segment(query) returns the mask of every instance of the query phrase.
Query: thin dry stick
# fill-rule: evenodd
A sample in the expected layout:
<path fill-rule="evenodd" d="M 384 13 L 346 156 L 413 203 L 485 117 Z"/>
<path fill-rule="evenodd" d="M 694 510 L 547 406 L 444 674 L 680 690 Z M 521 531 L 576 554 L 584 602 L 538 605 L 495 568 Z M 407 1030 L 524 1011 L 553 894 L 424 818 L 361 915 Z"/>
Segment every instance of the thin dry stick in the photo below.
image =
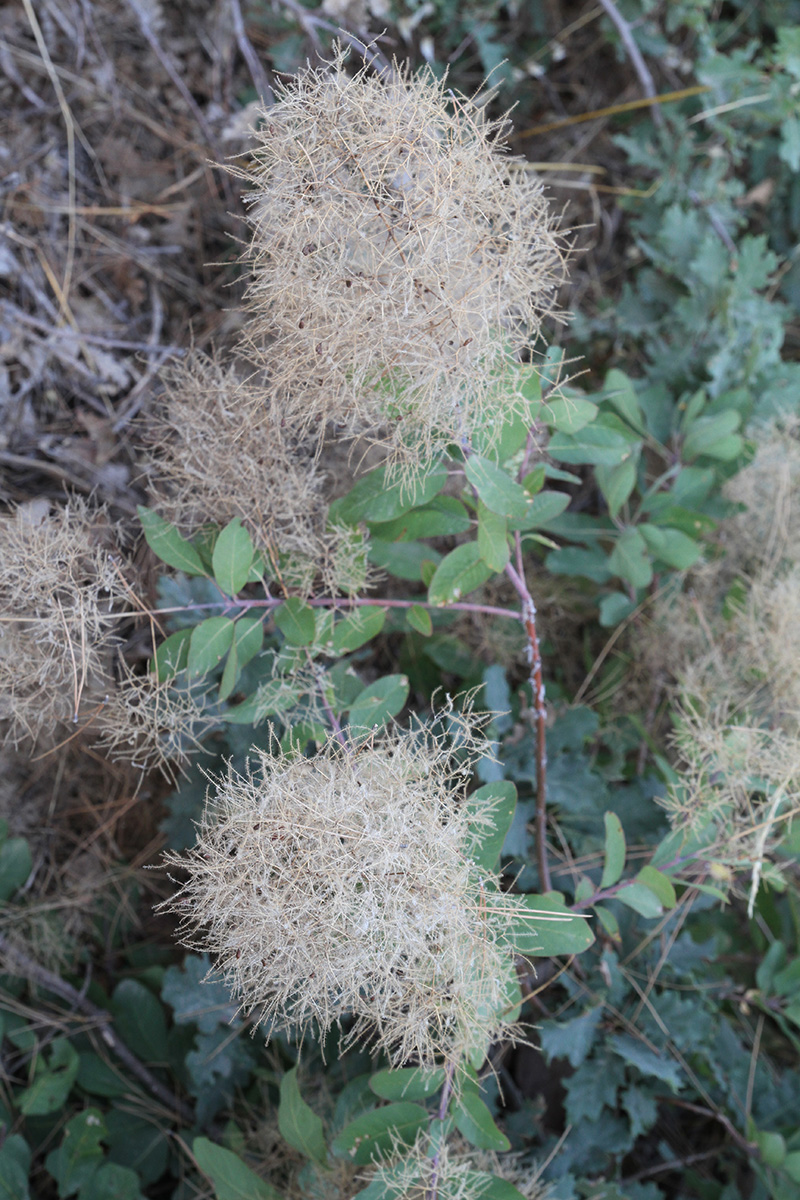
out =
<path fill-rule="evenodd" d="M 536 624 L 536 608 L 525 579 L 520 532 L 515 532 L 516 568 L 509 562 L 506 567 L 506 573 L 522 602 L 521 620 L 527 636 L 533 711 L 536 731 L 536 777 L 537 799 L 535 821 L 537 862 L 540 886 L 543 892 L 551 891 L 551 878 L 547 854 L 546 770 L 547 766 L 546 739 L 546 707 L 540 648 Z"/>
<path fill-rule="evenodd" d="M 253 46 L 248 37 L 239 0 L 230 0 L 230 5 L 233 22 L 234 32 L 240 52 L 246 63 L 258 95 L 263 102 L 270 104 L 274 102 L 274 95 L 269 83 L 264 69 Z"/>
<path fill-rule="evenodd" d="M 655 101 L 657 94 L 653 78 L 634 38 L 629 24 L 616 7 L 613 0 L 598 0 L 616 28 L 634 67 L 646 96 L 652 101 L 651 112 L 655 124 L 663 128 L 664 120 L 662 112 Z"/>
<path fill-rule="evenodd" d="M 186 1125 L 194 1125 L 194 1114 L 191 1108 L 172 1093 L 154 1077 L 147 1067 L 134 1055 L 114 1032 L 112 1015 L 98 1007 L 56 974 L 39 965 L 0 934 L 0 950 L 15 968 L 31 982 L 39 985 L 59 996 L 77 1010 L 92 1019 L 100 1029 L 100 1035 L 107 1046 L 133 1074 L 138 1079 L 171 1111 L 175 1112 Z"/>
<path fill-rule="evenodd" d="M 456 1063 L 450 1063 L 446 1068 L 446 1074 L 440 1098 L 439 1107 L 437 1111 L 437 1119 L 443 1122 L 446 1117 L 455 1077 Z M 426 1191 L 426 1200 L 437 1200 L 438 1196 L 439 1171 L 441 1150 L 437 1149 L 432 1159 L 430 1188 Z"/>
<path fill-rule="evenodd" d="M 334 33 L 359 53 L 364 61 L 380 75 L 392 76 L 393 72 L 390 64 L 383 54 L 376 48 L 374 42 L 367 44 L 354 34 L 342 26 L 338 26 L 310 12 L 297 0 L 281 0 L 282 5 L 291 11 L 314 44 L 316 50 L 320 53 L 322 46 L 316 30 L 321 28 Z"/>

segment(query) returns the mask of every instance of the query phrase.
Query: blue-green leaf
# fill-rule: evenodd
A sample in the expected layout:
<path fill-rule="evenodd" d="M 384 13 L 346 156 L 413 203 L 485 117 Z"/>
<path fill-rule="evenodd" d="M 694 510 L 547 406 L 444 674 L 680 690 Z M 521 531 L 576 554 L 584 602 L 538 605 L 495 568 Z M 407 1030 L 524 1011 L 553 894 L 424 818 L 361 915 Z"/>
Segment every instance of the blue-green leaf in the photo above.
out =
<path fill-rule="evenodd" d="M 507 518 L 492 511 L 480 500 L 478 510 L 478 545 L 482 561 L 494 572 L 503 571 L 510 558 L 510 552 L 507 533 Z"/>
<path fill-rule="evenodd" d="M 397 1144 L 412 1145 L 420 1130 L 428 1123 L 429 1115 L 426 1109 L 417 1104 L 406 1102 L 392 1103 L 364 1114 L 349 1123 L 336 1138 L 331 1147 L 337 1156 L 347 1159 L 357 1165 L 365 1165 L 395 1149 Z"/>
<path fill-rule="evenodd" d="M 195 677 L 205 674 L 217 666 L 232 645 L 234 634 L 234 622 L 230 618 L 219 616 L 206 619 L 192 630 L 188 653 L 187 670 L 190 677 Z"/>
<path fill-rule="evenodd" d="M 594 937 L 589 921 L 570 912 L 559 893 L 549 893 L 545 895 L 527 895 L 514 897 L 519 914 L 510 916 L 503 927 L 503 936 L 516 952 L 532 957 L 555 957 L 581 953 L 593 943 Z"/>
<path fill-rule="evenodd" d="M 500 1151 L 506 1151 L 511 1148 L 509 1140 L 497 1127 L 487 1106 L 475 1092 L 465 1090 L 460 1097 L 451 1101 L 450 1110 L 458 1130 L 467 1141 L 478 1149 Z"/>
<path fill-rule="evenodd" d="M 189 646 L 192 632 L 192 628 L 184 628 L 168 636 L 157 648 L 150 669 L 155 671 L 158 682 L 166 682 L 187 667 Z"/>
<path fill-rule="evenodd" d="M 422 1101 L 428 1100 L 439 1091 L 445 1080 L 444 1068 L 426 1069 L 416 1067 L 411 1068 L 383 1069 L 370 1078 L 369 1087 L 375 1094 L 384 1099 L 391 1100 Z"/>
<path fill-rule="evenodd" d="M 194 1138 L 192 1152 L 200 1170 L 211 1179 L 216 1195 L 216 1200 L 282 1200 L 281 1195 L 276 1189 L 259 1178 L 236 1154 L 202 1137 Z"/>
<path fill-rule="evenodd" d="M 336 621 L 333 629 L 332 648 L 335 654 L 340 655 L 351 653 L 378 635 L 381 631 L 386 619 L 386 610 L 378 607 L 365 607 L 357 609 Z"/>
<path fill-rule="evenodd" d="M 483 561 L 478 544 L 474 542 L 468 542 L 457 547 L 446 556 L 437 567 L 430 584 L 428 598 L 431 605 L 442 606 L 456 602 L 487 581 L 494 572 Z"/>
<path fill-rule="evenodd" d="M 447 478 L 447 471 L 437 463 L 429 473 L 415 477 L 410 484 L 397 477 L 387 485 L 387 471 L 384 466 L 372 471 L 357 482 L 350 492 L 332 505 L 329 514 L 330 519 L 348 524 L 354 524 L 362 520 L 369 522 L 388 522 L 413 509 L 429 503 L 441 489 Z"/>
<path fill-rule="evenodd" d="M 618 816 L 612 812 L 606 812 L 604 816 L 605 834 L 604 866 L 600 884 L 601 889 L 607 888 L 618 882 L 622 875 L 626 856 L 626 842 L 624 832 Z"/>
<path fill-rule="evenodd" d="M 247 582 L 255 552 L 249 532 L 243 527 L 240 518 L 234 518 L 220 533 L 215 542 L 212 557 L 212 563 L 215 581 L 225 595 L 232 597 L 237 595 Z"/>
<path fill-rule="evenodd" d="M 316 615 L 314 609 L 298 597 L 290 597 L 275 610 L 274 617 L 275 624 L 290 644 L 299 647 L 309 646 L 314 642 L 316 629 Z"/>
<path fill-rule="evenodd" d="M 629 527 L 621 534 L 608 558 L 608 566 L 618 577 L 630 583 L 636 588 L 646 587 L 652 581 L 653 571 L 647 545 L 642 535 L 637 528 Z"/>
<path fill-rule="evenodd" d="M 184 572 L 189 575 L 207 575 L 199 554 L 195 547 L 180 534 L 176 528 L 152 510 L 144 506 L 137 506 L 137 512 L 142 525 L 146 541 L 155 554 L 166 564 Z"/>
<path fill-rule="evenodd" d="M 297 1080 L 297 1067 L 293 1067 L 283 1075 L 280 1086 L 280 1099 L 278 1111 L 278 1121 L 279 1131 L 286 1141 L 305 1156 L 324 1166 L 327 1161 L 327 1150 L 322 1120 L 301 1097 Z"/>
<path fill-rule="evenodd" d="M 393 674 L 381 678 L 361 692 L 351 707 L 349 717 L 351 733 L 356 737 L 372 731 L 375 726 L 380 726 L 400 712 L 406 702 L 409 691 L 409 680 L 405 675 Z"/>
<path fill-rule="evenodd" d="M 466 476 L 487 508 L 502 516 L 519 519 L 524 518 L 527 510 L 528 499 L 523 488 L 511 478 L 505 470 L 478 454 L 471 454 L 466 458 L 464 466 Z"/>

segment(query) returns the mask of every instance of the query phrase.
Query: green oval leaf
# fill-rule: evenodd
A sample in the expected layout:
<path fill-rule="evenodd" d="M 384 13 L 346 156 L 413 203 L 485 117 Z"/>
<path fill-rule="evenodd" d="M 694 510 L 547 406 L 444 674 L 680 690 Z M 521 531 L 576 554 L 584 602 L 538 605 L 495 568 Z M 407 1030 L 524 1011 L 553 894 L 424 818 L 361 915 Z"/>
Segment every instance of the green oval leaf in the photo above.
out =
<path fill-rule="evenodd" d="M 275 610 L 274 616 L 275 624 L 290 644 L 301 647 L 310 645 L 314 642 L 316 629 L 316 616 L 313 608 L 297 597 L 290 597 Z"/>
<path fill-rule="evenodd" d="M 46 1115 L 56 1112 L 64 1105 L 77 1075 L 79 1066 L 79 1056 L 67 1038 L 59 1037 L 53 1041 L 46 1069 L 39 1073 L 30 1087 L 25 1089 L 18 1095 L 17 1102 L 20 1110 L 25 1116 Z"/>
<path fill-rule="evenodd" d="M 152 510 L 144 506 L 137 506 L 137 512 L 142 525 L 146 541 L 155 554 L 165 563 L 190 575 L 207 575 L 206 570 L 195 547 L 180 534 L 176 528 Z"/>
<path fill-rule="evenodd" d="M 395 674 L 385 676 L 363 690 L 351 706 L 349 719 L 352 735 L 359 736 L 371 732 L 375 726 L 379 726 L 400 712 L 406 701 L 409 691 L 409 679 L 404 675 Z"/>
<path fill-rule="evenodd" d="M 135 979 L 125 979 L 114 990 L 111 1003 L 111 1010 L 118 1031 L 123 1040 L 135 1054 L 150 1063 L 165 1062 L 168 1056 L 166 1015 L 161 1003 L 149 989 Z"/>
<path fill-rule="evenodd" d="M 544 526 L 549 522 L 563 513 L 570 503 L 570 495 L 559 491 L 546 490 L 539 491 L 530 498 L 524 519 L 510 522 L 509 527 L 513 530 L 518 529 L 524 531 L 531 530 Z"/>
<path fill-rule="evenodd" d="M 330 519 L 348 524 L 355 524 L 362 520 L 369 522 L 387 522 L 398 517 L 412 509 L 429 503 L 445 484 L 448 472 L 437 463 L 429 473 L 417 476 L 409 483 L 398 478 L 387 484 L 387 467 L 377 468 L 358 481 L 348 494 L 333 503 L 329 513 Z"/>
<path fill-rule="evenodd" d="M 243 527 L 240 518 L 234 518 L 220 533 L 214 546 L 212 561 L 215 581 L 225 595 L 234 597 L 247 583 L 255 552 L 249 532 Z"/>
<path fill-rule="evenodd" d="M 456 535 L 467 532 L 471 526 L 471 519 L 464 505 L 454 496 L 436 496 L 431 503 L 420 508 L 416 508 L 390 522 L 375 523 L 368 515 L 367 522 L 373 535 L 383 541 L 411 541 L 420 538 L 427 538 Z"/>
<path fill-rule="evenodd" d="M 292 1067 L 283 1077 L 280 1084 L 280 1098 L 278 1112 L 278 1123 L 280 1132 L 286 1141 L 305 1156 L 324 1166 L 327 1162 L 327 1150 L 322 1120 L 301 1097 L 297 1080 L 297 1067 Z"/>
<path fill-rule="evenodd" d="M 652 554 L 666 564 L 680 570 L 686 569 L 694 564 L 701 555 L 701 547 L 694 538 L 677 529 L 665 528 L 648 523 L 642 523 L 638 528 Z"/>
<path fill-rule="evenodd" d="M 460 1098 L 451 1101 L 450 1111 L 455 1121 L 456 1127 L 465 1139 L 478 1149 L 501 1151 L 506 1151 L 511 1148 L 509 1140 L 497 1127 L 487 1106 L 475 1092 L 464 1091 Z"/>
<path fill-rule="evenodd" d="M 408 1145 L 413 1143 L 419 1131 L 428 1123 L 429 1115 L 426 1109 L 417 1104 L 408 1102 L 392 1103 L 364 1114 L 348 1124 L 336 1138 L 332 1145 L 333 1152 L 340 1157 L 348 1159 L 357 1165 L 367 1165 L 376 1158 L 393 1150 L 397 1143 Z"/>
<path fill-rule="evenodd" d="M 281 1195 L 278 1191 L 261 1179 L 234 1153 L 202 1137 L 197 1137 L 192 1144 L 192 1152 L 200 1170 L 211 1179 L 216 1193 L 216 1200 L 282 1200 Z"/>
<path fill-rule="evenodd" d="M 195 677 L 205 674 L 217 666 L 232 645 L 234 634 L 234 622 L 229 618 L 220 616 L 206 619 L 192 630 L 187 659 L 187 669 L 189 676 Z"/>
<path fill-rule="evenodd" d="M 439 564 L 430 583 L 428 596 L 430 604 L 440 607 L 459 600 L 487 581 L 494 573 L 483 560 L 477 542 L 468 542 L 452 550 Z"/>
<path fill-rule="evenodd" d="M 528 504 L 528 498 L 523 488 L 510 477 L 505 470 L 480 455 L 472 453 L 466 458 L 464 466 L 466 476 L 487 508 L 499 515 L 520 519 L 525 517 Z"/>
<path fill-rule="evenodd" d="M 663 873 L 650 864 L 640 869 L 635 880 L 645 885 L 658 899 L 664 908 L 668 910 L 674 908 L 677 902 L 676 892 L 671 880 Z"/>
<path fill-rule="evenodd" d="M 340 655 L 351 653 L 378 635 L 384 626 L 386 618 L 386 610 L 378 607 L 366 607 L 358 609 L 338 620 L 334 626 L 332 641 L 335 654 Z"/>
<path fill-rule="evenodd" d="M 630 497 L 635 487 L 637 476 L 637 469 L 635 459 L 631 457 L 614 467 L 598 466 L 594 472 L 602 494 L 607 503 L 609 514 L 612 518 L 616 518 L 620 510 Z"/>
<path fill-rule="evenodd" d="M 431 616 L 428 610 L 420 605 L 413 605 L 406 613 L 406 619 L 410 627 L 421 634 L 425 637 L 431 637 L 433 630 L 433 626 Z"/>
<path fill-rule="evenodd" d="M 370 1078 L 369 1085 L 372 1092 L 385 1100 L 424 1101 L 436 1094 L 444 1083 L 445 1073 L 443 1068 L 427 1070 L 418 1067 L 414 1068 L 384 1069 L 378 1072 Z"/>
<path fill-rule="evenodd" d="M 476 818 L 488 816 L 489 822 L 474 820 L 470 821 L 469 828 L 471 839 L 465 852 L 480 867 L 487 872 L 494 872 L 507 834 L 513 820 L 517 799 L 517 789 L 511 781 L 495 781 L 481 786 L 469 796 L 466 802 L 466 814 L 474 813 Z"/>
<path fill-rule="evenodd" d="M 510 552 L 507 533 L 508 522 L 506 518 L 490 510 L 483 502 L 479 500 L 478 511 L 478 548 L 483 561 L 494 573 L 503 571 L 510 558 Z"/>
<path fill-rule="evenodd" d="M 608 558 L 608 565 L 614 574 L 632 584 L 634 588 L 646 587 L 652 581 L 653 571 L 648 548 L 639 530 L 635 528 L 628 528 L 622 533 Z"/>
<path fill-rule="evenodd" d="M 626 856 L 626 844 L 624 832 L 618 816 L 612 812 L 606 812 L 604 816 L 605 830 L 605 849 L 604 866 L 600 884 L 601 889 L 607 888 L 618 882 L 622 875 Z"/>
<path fill-rule="evenodd" d="M 594 941 L 594 935 L 587 919 L 571 914 L 559 892 L 545 895 L 529 895 L 513 897 L 517 903 L 518 915 L 510 917 L 503 931 L 504 938 L 516 952 L 532 957 L 554 957 L 583 953 Z"/>
<path fill-rule="evenodd" d="M 580 397 L 568 397 L 561 395 L 544 403 L 542 407 L 542 419 L 544 423 L 562 433 L 573 434 L 578 432 L 594 421 L 598 413 L 597 405 L 590 400 Z"/>
<path fill-rule="evenodd" d="M 615 466 L 624 461 L 632 452 L 630 442 L 620 432 L 595 424 L 590 424 L 575 434 L 555 433 L 547 445 L 548 454 L 559 461 L 571 464 L 586 464 Z"/>
<path fill-rule="evenodd" d="M 192 628 L 180 629 L 166 638 L 157 648 L 150 669 L 155 671 L 158 682 L 166 682 L 187 667 L 189 646 L 192 633 Z"/>
<path fill-rule="evenodd" d="M 662 903 L 656 894 L 644 883 L 635 881 L 621 889 L 616 896 L 618 900 L 642 916 L 649 919 L 660 917 L 663 912 Z"/>
<path fill-rule="evenodd" d="M 246 615 L 238 618 L 235 623 L 234 636 L 234 644 L 240 669 L 262 650 L 264 638 L 264 631 L 262 618 L 257 615 Z"/>

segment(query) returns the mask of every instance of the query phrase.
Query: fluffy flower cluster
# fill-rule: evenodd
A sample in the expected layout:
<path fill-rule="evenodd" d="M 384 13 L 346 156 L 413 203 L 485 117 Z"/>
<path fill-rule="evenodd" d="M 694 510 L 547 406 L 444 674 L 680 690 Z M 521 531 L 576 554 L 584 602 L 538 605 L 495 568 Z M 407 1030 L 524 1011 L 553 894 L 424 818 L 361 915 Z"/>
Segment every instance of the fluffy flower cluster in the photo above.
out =
<path fill-rule="evenodd" d="M 398 66 L 389 79 L 371 76 L 366 69 L 349 78 L 341 56 L 327 69 L 302 71 L 264 114 L 249 162 L 239 173 L 254 185 L 250 197 L 253 345 L 294 417 L 308 428 L 332 420 L 350 433 L 378 429 L 394 454 L 418 461 L 422 453 L 491 423 L 491 410 L 513 403 L 513 390 L 502 386 L 515 355 L 530 353 L 545 315 L 554 312 L 556 287 L 564 272 L 560 241 L 541 188 L 522 162 L 504 154 L 499 131 L 476 102 L 454 94 L 427 70 L 414 75 Z"/>
<path fill-rule="evenodd" d="M 735 868 L 745 866 L 751 870 L 751 907 L 779 823 L 796 810 L 800 791 L 800 443 L 795 426 L 760 431 L 755 460 L 728 484 L 726 493 L 741 506 L 738 514 L 721 525 L 720 542 L 727 552 L 697 571 L 691 596 L 674 598 L 655 615 L 662 648 L 667 645 L 679 680 L 681 717 L 676 739 L 684 780 L 670 800 L 675 819 L 697 827 L 714 820 L 719 857 Z"/>
<path fill-rule="evenodd" d="M 114 607 L 125 591 L 117 557 L 111 551 L 110 526 L 103 510 L 93 510 L 81 499 L 73 499 L 65 506 L 51 511 L 47 501 L 35 501 L 0 519 L 0 721 L 5 727 L 5 740 L 15 744 L 25 737 L 33 739 L 63 720 L 78 719 L 90 694 L 96 702 L 108 680 L 109 650 L 117 620 Z"/>
<path fill-rule="evenodd" d="M 159 493 L 158 510 L 189 535 L 210 520 L 223 525 L 237 516 L 249 530 L 256 546 L 264 554 L 268 571 L 279 573 L 284 585 L 296 593 L 309 594 L 315 585 L 330 594 L 358 592 L 366 586 L 368 574 L 364 541 L 358 530 L 331 528 L 327 520 L 328 507 L 323 496 L 327 479 L 317 466 L 314 447 L 270 391 L 253 379 L 243 381 L 236 366 L 196 352 L 184 362 L 165 371 L 161 410 L 151 432 L 155 446 L 150 465 Z"/>
<path fill-rule="evenodd" d="M 354 1018 L 348 1038 L 378 1043 L 395 1063 L 457 1061 L 502 1032 L 514 969 L 502 937 L 504 906 L 514 902 L 493 889 L 490 903 L 469 852 L 471 834 L 462 802 L 464 778 L 441 743 L 412 733 L 394 733 L 360 747 L 343 747 L 332 738 L 313 759 L 260 754 L 257 767 L 244 777 L 232 770 L 216 780 L 194 849 L 184 858 L 170 854 L 167 861 L 187 872 L 188 878 L 168 907 L 180 913 L 185 943 L 210 953 L 245 1010 L 280 1027 L 325 1030 L 348 1014 Z"/>

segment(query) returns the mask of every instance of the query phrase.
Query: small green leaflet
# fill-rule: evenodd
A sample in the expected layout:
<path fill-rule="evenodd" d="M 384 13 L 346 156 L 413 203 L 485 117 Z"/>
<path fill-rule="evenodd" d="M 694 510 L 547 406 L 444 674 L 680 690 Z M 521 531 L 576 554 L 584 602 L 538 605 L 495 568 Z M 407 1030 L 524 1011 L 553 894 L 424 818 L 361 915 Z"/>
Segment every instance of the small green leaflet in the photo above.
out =
<path fill-rule="evenodd" d="M 477 542 L 468 542 L 457 547 L 446 556 L 437 567 L 430 583 L 428 596 L 430 604 L 440 607 L 457 601 L 487 581 L 495 572 L 482 561 L 480 549 Z"/>
<path fill-rule="evenodd" d="M 478 1149 L 500 1151 L 510 1150 L 510 1141 L 497 1127 L 487 1106 L 475 1092 L 464 1091 L 461 1097 L 451 1102 L 450 1110 L 459 1131 L 465 1139 Z"/>
<path fill-rule="evenodd" d="M 386 610 L 378 607 L 366 607 L 357 609 L 337 621 L 333 628 L 332 649 L 338 656 L 351 653 L 379 634 L 386 620 Z"/>
<path fill-rule="evenodd" d="M 281 1194 L 257 1176 L 236 1154 L 202 1137 L 194 1138 L 192 1152 L 200 1170 L 211 1179 L 216 1195 L 216 1200 L 282 1200 Z"/>
<path fill-rule="evenodd" d="M 176 528 L 152 510 L 144 506 L 137 506 L 137 512 L 142 525 L 147 543 L 156 555 L 166 564 L 184 572 L 189 575 L 207 575 L 206 570 L 195 547 L 180 534 Z"/>
<path fill-rule="evenodd" d="M 626 855 L 626 844 L 624 832 L 618 816 L 612 812 L 606 812 L 604 816 L 605 830 L 605 851 L 604 866 L 600 884 L 601 889 L 607 888 L 618 882 L 623 872 Z"/>
<path fill-rule="evenodd" d="M 445 1073 L 443 1067 L 427 1070 L 417 1067 L 413 1068 L 383 1069 L 372 1076 L 369 1082 L 370 1089 L 381 1098 L 391 1100 L 424 1101 L 437 1093 L 445 1081 Z"/>
<path fill-rule="evenodd" d="M 440 490 L 446 481 L 448 472 L 438 463 L 428 474 L 415 477 L 409 484 L 398 478 L 388 484 L 386 468 L 382 467 L 372 471 L 357 482 L 350 492 L 332 505 L 329 515 L 330 519 L 352 525 L 362 520 L 374 523 L 391 521 L 412 509 L 429 503 Z"/>
<path fill-rule="evenodd" d="M 188 628 L 179 630 L 166 638 L 157 648 L 154 657 L 151 661 L 151 670 L 155 671 L 158 681 L 164 683 L 186 668 L 190 641 L 193 630 Z"/>
<path fill-rule="evenodd" d="M 482 456 L 473 453 L 466 458 L 464 466 L 466 477 L 473 486 L 486 507 L 501 516 L 519 519 L 524 518 L 528 504 L 528 498 L 523 488 L 517 483 L 501 468 Z"/>
<path fill-rule="evenodd" d="M 653 579 L 653 571 L 648 548 L 642 535 L 637 528 L 629 527 L 622 533 L 608 559 L 609 568 L 618 576 L 630 583 L 636 588 L 646 587 Z"/>
<path fill-rule="evenodd" d="M 478 503 L 478 545 L 482 561 L 494 572 L 503 571 L 510 558 L 510 552 L 507 534 L 507 519 L 488 508 L 482 501 Z"/>
<path fill-rule="evenodd" d="M 591 927 L 586 919 L 569 911 L 560 893 L 549 893 L 545 895 L 528 895 L 513 897 L 517 903 L 518 915 L 509 918 L 503 929 L 504 938 L 516 952 L 532 957 L 555 957 L 581 953 L 593 943 L 594 937 Z"/>
<path fill-rule="evenodd" d="M 404 675 L 395 674 L 385 676 L 363 690 L 350 708 L 350 728 L 354 736 L 361 736 L 372 731 L 375 726 L 380 726 L 400 712 L 406 701 L 409 691 L 409 679 Z"/>
<path fill-rule="evenodd" d="M 239 518 L 234 518 L 219 534 L 213 549 L 212 560 L 215 581 L 226 596 L 235 597 L 248 581 L 255 551 L 248 531 L 243 527 Z"/>
<path fill-rule="evenodd" d="M 397 1143 L 411 1145 L 418 1133 L 428 1123 L 429 1113 L 420 1105 L 408 1102 L 392 1103 L 364 1114 L 348 1124 L 332 1143 L 333 1152 L 339 1157 L 348 1159 L 357 1165 L 367 1165 L 375 1159 L 394 1150 Z"/>
<path fill-rule="evenodd" d="M 284 603 L 275 610 L 274 617 L 275 624 L 290 644 L 298 647 L 309 646 L 314 642 L 316 627 L 316 621 L 314 609 L 297 597 L 289 597 Z"/>
<path fill-rule="evenodd" d="M 425 637 L 430 637 L 433 631 L 432 619 L 427 609 L 420 605 L 414 604 L 406 611 L 406 619 L 410 627 L 421 634 Z"/>
<path fill-rule="evenodd" d="M 195 677 L 205 674 L 216 667 L 230 648 L 234 638 L 234 622 L 229 618 L 220 616 L 206 619 L 192 630 L 188 653 L 187 669 L 190 677 Z"/>
<path fill-rule="evenodd" d="M 324 1166 L 327 1161 L 327 1151 L 322 1120 L 301 1097 L 297 1080 L 297 1066 L 285 1073 L 280 1084 L 280 1101 L 278 1111 L 278 1123 L 280 1132 L 287 1142 L 305 1156 Z"/>

